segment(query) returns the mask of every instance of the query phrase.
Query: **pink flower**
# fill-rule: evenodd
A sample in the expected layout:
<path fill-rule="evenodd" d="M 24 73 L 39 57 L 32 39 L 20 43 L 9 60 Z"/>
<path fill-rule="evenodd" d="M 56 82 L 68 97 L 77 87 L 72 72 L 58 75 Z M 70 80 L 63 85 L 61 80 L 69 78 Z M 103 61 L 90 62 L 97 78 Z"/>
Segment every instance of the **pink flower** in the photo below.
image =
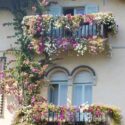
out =
<path fill-rule="evenodd" d="M 69 19 L 67 20 L 72 20 L 72 18 L 71 14 L 67 14 L 66 17 Z"/>
<path fill-rule="evenodd" d="M 91 15 L 86 15 L 85 20 L 85 22 L 92 24 L 94 19 L 95 18 Z"/>
<path fill-rule="evenodd" d="M 39 26 L 37 29 L 37 32 L 41 32 L 41 28 Z"/>
<path fill-rule="evenodd" d="M 0 79 L 3 79 L 5 76 L 4 72 L 2 70 L 0 73 Z"/>
<path fill-rule="evenodd" d="M 39 69 L 35 68 L 30 69 L 33 70 L 31 71 L 35 73 L 39 72 Z"/>
<path fill-rule="evenodd" d="M 46 0 L 40 0 L 41 5 L 43 6 L 47 6 L 49 2 Z"/>

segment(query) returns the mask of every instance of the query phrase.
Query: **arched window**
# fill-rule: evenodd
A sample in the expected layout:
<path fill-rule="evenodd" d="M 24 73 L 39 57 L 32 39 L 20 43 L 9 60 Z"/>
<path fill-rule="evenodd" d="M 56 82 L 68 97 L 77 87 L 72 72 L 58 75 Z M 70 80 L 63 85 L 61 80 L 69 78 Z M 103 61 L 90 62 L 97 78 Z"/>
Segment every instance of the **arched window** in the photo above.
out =
<path fill-rule="evenodd" d="M 54 104 L 57 105 L 66 105 L 67 101 L 67 96 L 68 84 L 67 86 L 68 79 L 67 74 L 64 73 L 66 72 L 60 71 L 55 71 L 57 72 L 53 72 L 50 76 L 50 78 L 49 78 L 51 83 L 49 89 L 49 102 Z"/>
<path fill-rule="evenodd" d="M 81 71 L 75 74 L 77 75 L 74 76 L 73 85 L 73 105 L 79 106 L 80 105 L 84 103 L 88 103 L 91 104 L 92 102 L 92 93 L 93 79 L 93 75 L 91 74 L 92 73 L 86 70 L 83 70 Z"/>

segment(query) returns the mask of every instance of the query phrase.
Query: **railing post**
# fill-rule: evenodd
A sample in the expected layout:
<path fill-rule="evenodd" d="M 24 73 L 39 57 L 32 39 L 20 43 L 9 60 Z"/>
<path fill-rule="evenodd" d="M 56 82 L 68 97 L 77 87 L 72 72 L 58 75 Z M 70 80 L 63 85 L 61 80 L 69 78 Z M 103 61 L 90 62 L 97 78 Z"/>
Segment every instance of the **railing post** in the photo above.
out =
<path fill-rule="evenodd" d="M 103 25 L 103 37 L 106 38 L 108 37 L 107 26 L 105 25 Z"/>

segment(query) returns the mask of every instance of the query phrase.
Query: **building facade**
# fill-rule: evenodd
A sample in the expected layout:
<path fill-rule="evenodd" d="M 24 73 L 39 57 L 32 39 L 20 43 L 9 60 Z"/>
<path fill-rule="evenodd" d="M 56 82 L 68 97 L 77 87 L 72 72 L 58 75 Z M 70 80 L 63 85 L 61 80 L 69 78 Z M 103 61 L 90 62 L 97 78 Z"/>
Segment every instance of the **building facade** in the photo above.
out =
<path fill-rule="evenodd" d="M 64 105 L 68 104 L 79 105 L 83 103 L 88 103 L 105 104 L 118 106 L 121 110 L 124 118 L 125 116 L 125 102 L 124 100 L 125 96 L 125 92 L 124 90 L 125 86 L 124 81 L 125 83 L 125 76 L 124 78 L 125 70 L 125 40 L 124 42 L 125 36 L 124 34 L 125 30 L 125 18 L 123 12 L 125 12 L 125 0 L 86 0 L 88 1 L 82 0 L 51 0 L 51 2 L 48 13 L 55 16 L 59 16 L 69 14 L 75 15 L 78 14 L 87 14 L 101 12 L 112 12 L 117 22 L 118 26 L 118 33 L 116 37 L 110 37 L 109 40 L 112 48 L 110 56 L 94 56 L 90 55 L 78 56 L 73 52 L 65 52 L 60 54 L 59 57 L 63 59 L 57 61 L 55 66 L 49 67 L 46 77 L 51 83 L 52 89 L 48 87 L 43 87 L 44 91 L 41 91 L 41 95 L 48 99 L 48 101 L 57 105 Z M 16 46 L 14 44 L 15 41 L 14 38 L 8 40 L 6 36 L 11 36 L 15 30 L 11 27 L 3 27 L 3 23 L 13 20 L 13 14 L 5 7 L 3 8 L 1 3 L 0 8 L 0 49 L 0 56 L 3 57 L 4 51 L 8 49 L 12 46 Z M 9 103 L 10 97 L 4 97 L 4 102 L 1 103 L 1 108 L 0 109 L 3 116 L 0 120 L 1 124 L 9 125 L 13 115 L 7 111 L 7 104 Z M 6 59 L 7 63 L 12 57 L 9 54 Z M 2 62 L 5 58 L 1 58 L 1 64 L 3 64 Z M 1 70 L 2 70 L 4 66 L 0 66 Z"/>

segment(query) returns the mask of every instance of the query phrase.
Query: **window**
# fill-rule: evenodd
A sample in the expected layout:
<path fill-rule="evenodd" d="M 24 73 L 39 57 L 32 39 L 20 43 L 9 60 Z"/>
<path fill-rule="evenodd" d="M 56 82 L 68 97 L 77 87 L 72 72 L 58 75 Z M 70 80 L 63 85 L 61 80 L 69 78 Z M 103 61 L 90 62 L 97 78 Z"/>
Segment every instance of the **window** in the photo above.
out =
<path fill-rule="evenodd" d="M 4 70 L 5 62 L 5 58 L 4 57 L 0 57 L 0 80 L 1 82 L 2 77 L 3 79 L 3 75 L 2 71 Z M 3 115 L 3 100 L 4 96 L 2 92 L 0 91 L 0 116 L 1 118 Z M 2 90 L 2 86 L 0 82 L 0 84 L 0 90 L 1 90 Z"/>
<path fill-rule="evenodd" d="M 52 14 L 54 16 L 58 16 L 70 14 L 72 15 L 81 14 L 83 14 L 81 15 L 86 14 L 97 13 L 99 10 L 99 6 L 95 4 L 89 4 L 77 7 L 72 7 L 74 6 L 68 7 L 62 7 L 61 5 L 57 4 L 51 4 L 49 7 L 49 14 Z"/>
<path fill-rule="evenodd" d="M 95 81 L 96 75 L 93 69 L 90 67 L 82 65 L 75 68 L 70 72 L 65 68 L 64 67 L 56 66 L 49 70 L 46 75 L 50 81 L 49 89 L 48 94 L 48 99 L 49 103 L 51 103 L 57 105 L 66 105 L 69 103 L 75 106 L 80 106 L 80 105 L 85 103 L 90 104 L 92 103 L 93 91 L 93 86 L 95 85 Z M 69 75 L 69 79 L 68 77 Z"/>
<path fill-rule="evenodd" d="M 64 16 L 65 15 L 69 14 L 74 15 L 74 8 L 64 8 L 63 11 Z"/>
<path fill-rule="evenodd" d="M 83 71 L 79 72 L 75 75 L 73 83 L 73 105 L 78 106 L 84 103 L 87 103 L 91 104 L 92 102 L 92 89 L 93 81 L 91 73 L 88 71 Z"/>
<path fill-rule="evenodd" d="M 76 8 L 72 7 L 73 8 L 63 8 L 63 14 L 65 15 L 69 14 L 73 15 L 78 14 L 85 14 L 85 8 L 84 7 L 80 7 Z"/>
<path fill-rule="evenodd" d="M 59 71 L 52 73 L 50 77 L 50 80 L 51 84 L 49 88 L 49 102 L 56 105 L 66 105 L 67 103 L 67 96 L 68 84 L 67 86 L 68 79 L 67 75 L 62 71 Z"/>

